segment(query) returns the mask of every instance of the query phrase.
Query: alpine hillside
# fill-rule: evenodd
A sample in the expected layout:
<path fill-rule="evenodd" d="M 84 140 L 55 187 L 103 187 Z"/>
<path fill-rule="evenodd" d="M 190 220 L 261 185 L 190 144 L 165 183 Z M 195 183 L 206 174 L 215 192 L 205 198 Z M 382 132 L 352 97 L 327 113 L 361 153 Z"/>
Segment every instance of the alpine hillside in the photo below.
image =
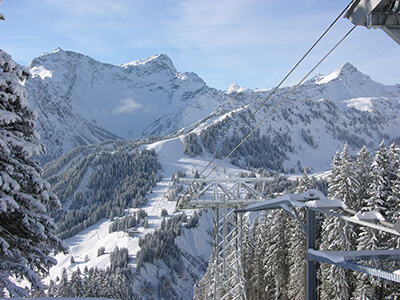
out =
<path fill-rule="evenodd" d="M 203 133 L 207 140 L 204 145 L 210 152 L 221 148 L 222 137 L 228 138 L 242 125 L 263 100 L 267 98 L 271 90 L 250 90 L 234 84 L 224 92 L 208 87 L 204 81 L 195 74 L 178 72 L 169 57 L 164 54 L 155 56 L 118 66 L 102 63 L 78 53 L 58 49 L 34 59 L 28 67 L 31 77 L 26 83 L 30 103 L 38 111 L 37 129 L 48 152 L 40 158 L 43 162 L 47 162 L 80 145 L 92 144 L 111 139 L 138 139 L 155 135 L 167 135 L 182 129 L 191 130 L 196 127 L 205 129 L 204 123 L 217 122 Z M 279 168 L 285 160 L 288 168 L 299 163 L 313 167 L 304 155 L 318 159 L 317 164 L 331 158 L 345 140 L 349 140 L 349 145 L 358 148 L 364 144 L 374 147 L 383 139 L 390 140 L 398 136 L 400 85 L 388 86 L 375 82 L 368 76 L 358 71 L 353 65 L 347 63 L 328 76 L 318 75 L 302 84 L 264 124 L 256 135 L 268 149 L 270 142 L 282 152 L 275 163 L 270 162 L 268 167 Z M 290 91 L 290 86 L 279 89 L 254 117 L 247 129 L 256 124 Z M 263 164 L 240 161 L 241 166 L 261 168 Z M 217 145 L 208 140 L 211 135 Z M 224 127 L 219 123 L 224 119 Z M 222 127 L 218 131 L 215 126 Z M 278 141 L 283 138 L 284 143 Z"/>
<path fill-rule="evenodd" d="M 193 73 L 178 73 L 170 58 L 163 54 L 117 66 L 99 62 L 87 56 L 59 48 L 51 53 L 44 54 L 34 59 L 27 68 L 31 74 L 31 79 L 26 82 L 25 86 L 28 92 L 31 105 L 36 109 L 39 115 L 36 128 L 48 150 L 47 155 L 40 158 L 44 163 L 54 159 L 80 145 L 92 144 L 109 139 L 137 139 L 152 135 L 166 135 L 206 116 L 228 98 L 223 93 L 208 87 L 203 80 Z"/>
<path fill-rule="evenodd" d="M 288 95 L 293 88 L 289 87 L 278 89 L 252 118 L 253 113 L 269 96 L 272 90 L 250 90 L 233 85 L 224 92 L 233 100 L 201 121 L 195 131 L 204 147 L 211 153 L 217 154 L 237 131 L 250 119 L 242 132 L 238 134 L 220 156 L 228 154 L 257 124 L 262 123 L 250 138 L 237 149 L 231 157 L 231 162 L 236 165 L 248 169 L 264 168 L 293 173 L 301 170 L 305 167 L 315 172 L 319 172 L 329 169 L 329 162 L 336 152 L 347 142 L 353 154 L 365 145 L 371 149 L 376 149 L 382 140 L 389 142 L 399 137 L 400 111 L 400 85 L 388 86 L 375 82 L 368 76 L 361 73 L 351 63 L 347 63 L 331 74 L 327 75 L 318 75 L 302 84 L 277 108 L 278 103 Z M 268 115 L 264 122 L 261 121 Z"/>

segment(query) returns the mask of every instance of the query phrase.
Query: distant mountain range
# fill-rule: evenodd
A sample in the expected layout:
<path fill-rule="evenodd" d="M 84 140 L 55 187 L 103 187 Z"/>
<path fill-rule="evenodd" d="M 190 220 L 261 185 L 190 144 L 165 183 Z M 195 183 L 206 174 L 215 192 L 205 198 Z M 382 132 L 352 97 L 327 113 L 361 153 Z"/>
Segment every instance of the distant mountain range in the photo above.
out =
<path fill-rule="evenodd" d="M 80 145 L 94 144 L 110 139 L 139 139 L 155 135 L 165 136 L 174 132 L 188 132 L 192 130 L 198 134 L 203 130 L 202 146 L 212 153 L 220 149 L 226 138 L 231 137 L 265 98 L 270 94 L 271 90 L 251 90 L 232 84 L 225 92 L 211 88 L 196 74 L 178 72 L 169 57 L 163 54 L 117 66 L 103 63 L 78 53 L 58 49 L 34 59 L 28 67 L 32 77 L 25 84 L 29 94 L 29 101 L 38 111 L 37 130 L 47 148 L 48 153 L 40 158 L 43 163 L 50 161 Z M 328 163 L 335 152 L 341 148 L 346 140 L 354 151 L 365 144 L 372 148 L 377 146 L 383 138 L 388 141 L 399 137 L 400 107 L 400 85 L 388 86 L 375 82 L 368 76 L 360 72 L 351 63 L 347 63 L 327 76 L 317 75 L 300 86 L 262 125 L 251 143 L 262 144 L 261 150 L 275 154 L 270 158 L 259 152 L 252 154 L 244 144 L 234 158 L 234 162 L 243 167 L 256 167 L 289 168 L 300 164 L 316 171 L 328 167 Z M 292 88 L 282 87 L 271 97 L 245 129 L 253 128 Z M 265 163 L 266 158 L 274 163 Z"/>

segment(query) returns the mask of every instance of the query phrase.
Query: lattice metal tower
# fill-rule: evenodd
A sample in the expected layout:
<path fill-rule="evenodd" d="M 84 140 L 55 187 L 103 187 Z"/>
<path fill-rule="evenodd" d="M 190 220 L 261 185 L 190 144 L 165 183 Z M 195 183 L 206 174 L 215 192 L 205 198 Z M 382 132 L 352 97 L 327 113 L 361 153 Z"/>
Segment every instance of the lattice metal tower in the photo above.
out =
<path fill-rule="evenodd" d="M 197 209 L 202 208 L 213 209 L 214 214 L 213 225 L 213 249 L 209 267 L 210 274 L 209 291 L 208 295 L 209 299 L 247 299 L 246 294 L 246 285 L 243 268 L 242 257 L 242 225 L 243 221 L 241 213 L 235 213 L 234 210 L 242 208 L 250 204 L 259 202 L 264 199 L 263 195 L 255 190 L 253 186 L 255 182 L 262 183 L 272 179 L 268 178 L 244 178 L 228 179 L 208 179 L 202 181 L 202 186 L 196 185 L 193 181 L 181 179 L 181 183 L 190 183 L 188 193 L 180 197 L 177 204 L 178 209 Z"/>

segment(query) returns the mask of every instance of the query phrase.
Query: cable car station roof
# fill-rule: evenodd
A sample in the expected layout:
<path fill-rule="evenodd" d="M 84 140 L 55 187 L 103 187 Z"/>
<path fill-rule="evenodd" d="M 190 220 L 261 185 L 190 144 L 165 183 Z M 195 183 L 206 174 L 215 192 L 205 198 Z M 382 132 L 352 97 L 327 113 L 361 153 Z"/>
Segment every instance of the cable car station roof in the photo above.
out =
<path fill-rule="evenodd" d="M 400 45 L 400 0 L 354 0 L 349 7 L 344 17 L 349 19 L 353 24 L 367 27 L 368 29 L 373 28 L 380 28 L 396 42 Z"/>

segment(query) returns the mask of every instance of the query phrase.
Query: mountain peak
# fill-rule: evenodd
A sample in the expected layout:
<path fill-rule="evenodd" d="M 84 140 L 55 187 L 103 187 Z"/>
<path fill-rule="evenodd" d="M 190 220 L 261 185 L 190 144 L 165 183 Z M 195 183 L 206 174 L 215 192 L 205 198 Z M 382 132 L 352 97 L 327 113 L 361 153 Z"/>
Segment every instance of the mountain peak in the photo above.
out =
<path fill-rule="evenodd" d="M 361 81 L 370 80 L 370 77 L 360 72 L 355 66 L 348 62 L 346 62 L 346 63 L 336 70 L 330 74 L 328 75 L 317 75 L 315 78 L 315 83 L 320 85 L 321 84 L 327 84 L 328 82 L 346 79 L 349 78 L 353 78 L 358 77 Z"/>
<path fill-rule="evenodd" d="M 31 63 L 29 64 L 28 68 L 43 64 L 50 64 L 55 63 L 60 64 L 62 61 L 64 66 L 66 66 L 70 65 L 73 61 L 77 60 L 81 60 L 83 59 L 95 61 L 94 59 L 88 56 L 81 54 L 77 52 L 67 50 L 63 50 L 63 49 L 59 47 L 54 50 L 54 51 L 46 53 L 43 54 L 33 59 Z"/>
<path fill-rule="evenodd" d="M 173 72 L 177 72 L 177 71 L 172 61 L 167 54 L 159 54 L 147 58 L 134 61 L 121 65 L 123 67 L 127 68 L 131 66 L 138 66 L 151 65 L 155 67 L 159 67 L 163 69 L 169 69 L 173 71 Z"/>
<path fill-rule="evenodd" d="M 248 89 L 240 86 L 236 83 L 232 83 L 229 88 L 225 91 L 226 94 L 239 93 L 243 92 L 248 91 Z"/>
<path fill-rule="evenodd" d="M 348 62 L 345 63 L 345 64 L 341 66 L 338 70 L 334 71 L 343 76 L 345 75 L 346 76 L 351 75 L 356 73 L 360 73 L 356 67 L 350 63 Z"/>

